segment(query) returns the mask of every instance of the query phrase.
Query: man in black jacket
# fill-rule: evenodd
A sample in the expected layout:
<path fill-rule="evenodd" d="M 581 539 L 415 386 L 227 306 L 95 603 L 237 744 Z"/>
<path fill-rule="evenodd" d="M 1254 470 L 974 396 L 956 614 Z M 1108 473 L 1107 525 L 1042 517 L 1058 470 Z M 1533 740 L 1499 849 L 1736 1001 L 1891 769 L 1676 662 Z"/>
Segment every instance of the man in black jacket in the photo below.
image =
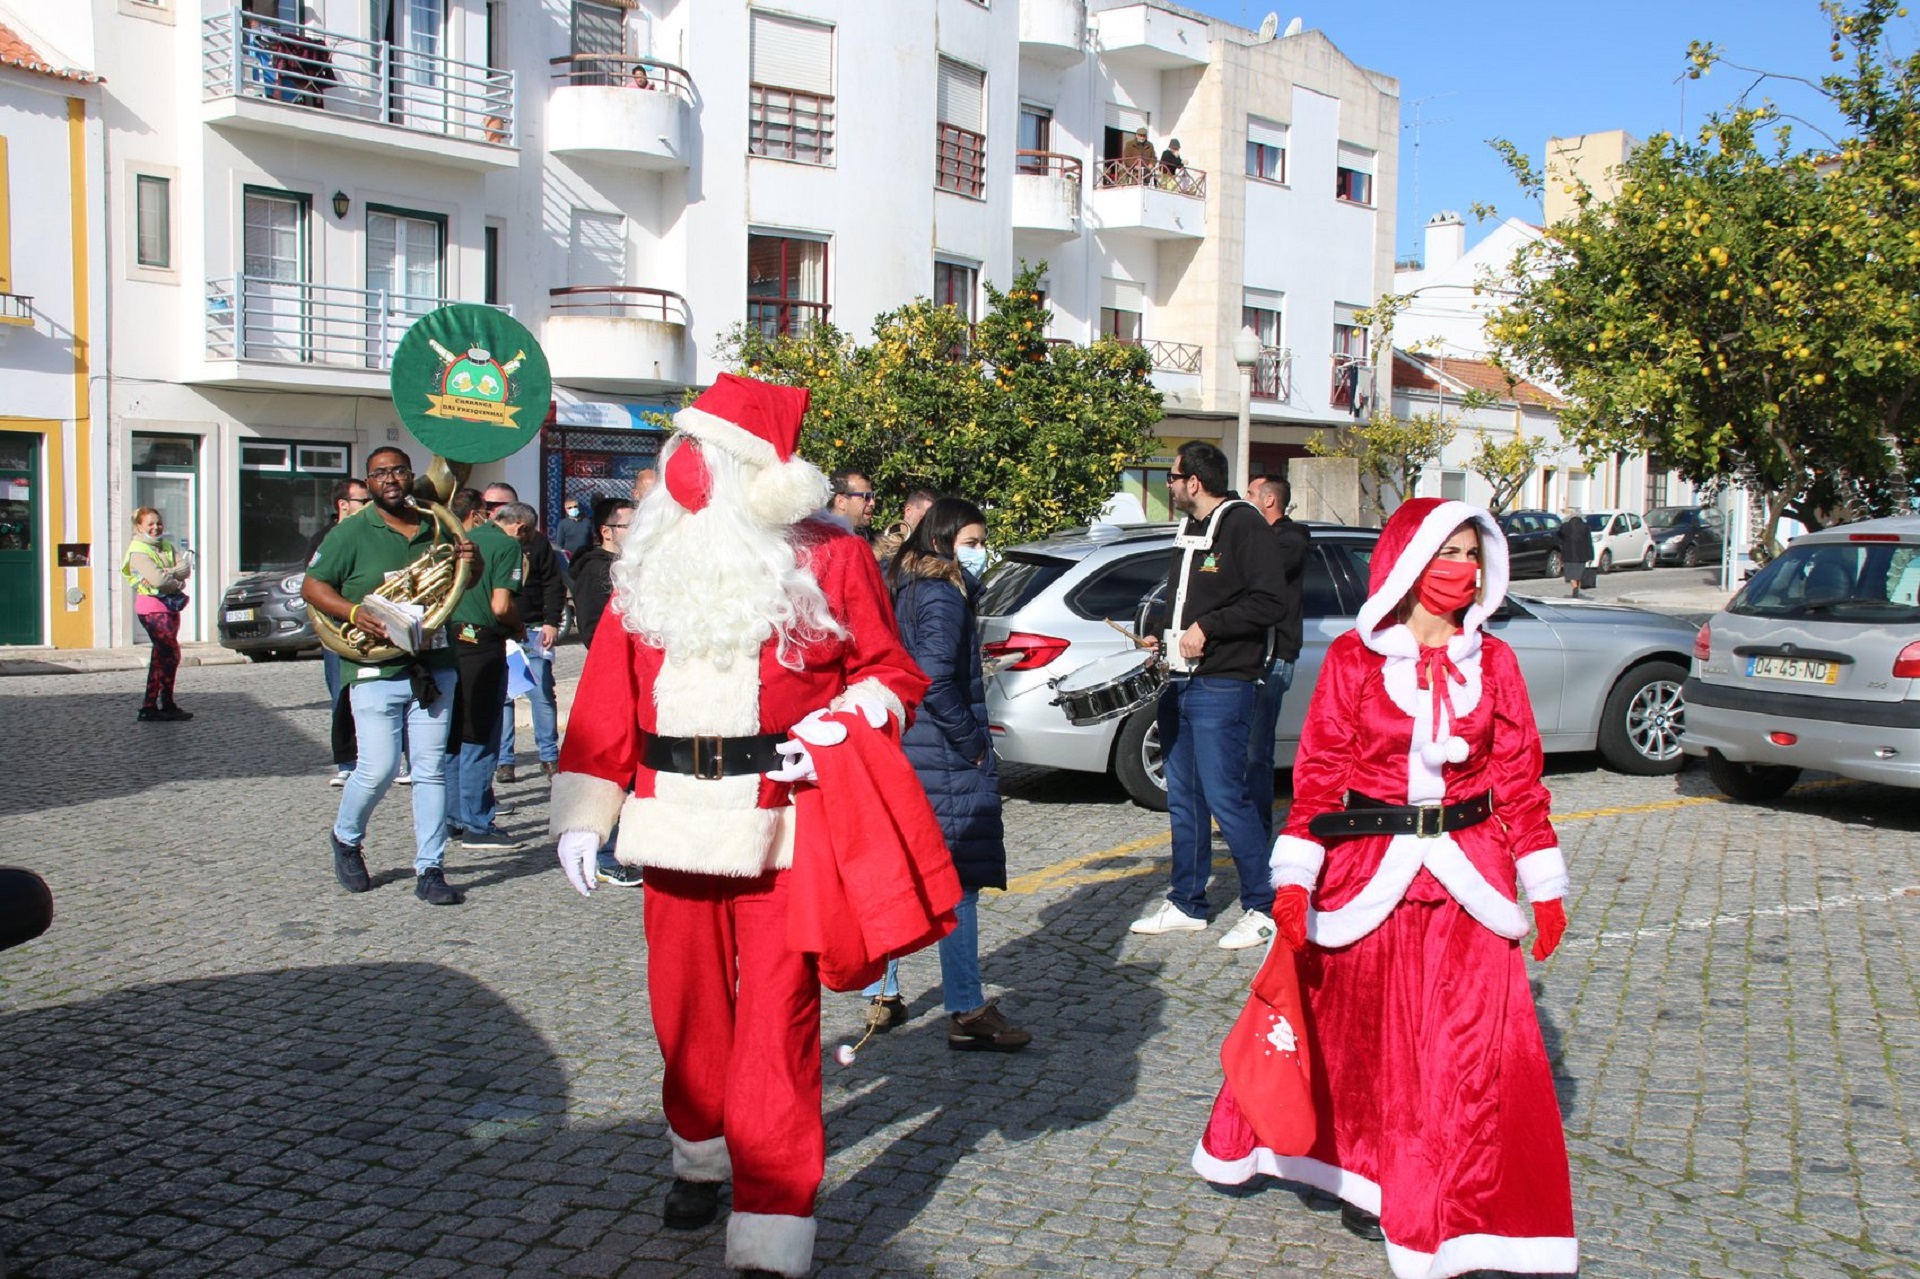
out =
<path fill-rule="evenodd" d="M 532 686 L 527 696 L 542 773 L 551 777 L 558 762 L 559 746 L 552 653 L 565 612 L 566 590 L 564 571 L 531 506 L 518 502 L 515 490 L 508 484 L 494 483 L 485 490 L 485 505 L 491 510 L 493 521 L 521 542 L 527 557 L 516 605 L 520 619 L 528 629 L 528 638 L 523 650 Z M 505 707 L 499 779 L 506 783 L 516 780 L 512 700 Z"/>
<path fill-rule="evenodd" d="M 1286 515 L 1290 502 L 1290 483 L 1282 475 L 1266 474 L 1249 481 L 1248 498 L 1267 520 L 1279 550 L 1280 577 L 1277 586 L 1284 612 L 1273 630 L 1273 643 L 1268 666 L 1259 686 L 1249 742 L 1248 765 L 1248 793 L 1270 844 L 1272 839 L 1275 762 L 1275 732 L 1283 699 L 1292 682 L 1302 643 L 1302 583 L 1310 539 L 1306 528 Z"/>
<path fill-rule="evenodd" d="M 585 644 L 590 648 L 594 633 L 612 593 L 611 573 L 633 518 L 635 503 L 624 498 L 608 497 L 596 501 L 592 517 L 596 543 L 573 556 L 569 572 L 576 609 L 576 621 Z"/>
<path fill-rule="evenodd" d="M 1181 447 L 1169 476 L 1170 502 L 1182 515 L 1169 572 L 1170 625 L 1159 641 L 1171 674 L 1159 701 L 1158 728 L 1168 792 L 1172 840 L 1172 884 L 1166 900 L 1130 926 L 1131 932 L 1150 935 L 1205 930 L 1208 920 L 1207 890 L 1212 864 L 1211 827 L 1216 819 L 1234 857 L 1244 915 L 1218 944 L 1235 950 L 1271 939 L 1273 891 L 1268 878 L 1268 841 L 1247 790 L 1247 764 L 1258 682 L 1267 672 L 1272 629 L 1284 617 L 1280 545 L 1258 510 L 1235 495 L 1228 486 L 1226 456 L 1213 444 L 1192 440 Z"/>

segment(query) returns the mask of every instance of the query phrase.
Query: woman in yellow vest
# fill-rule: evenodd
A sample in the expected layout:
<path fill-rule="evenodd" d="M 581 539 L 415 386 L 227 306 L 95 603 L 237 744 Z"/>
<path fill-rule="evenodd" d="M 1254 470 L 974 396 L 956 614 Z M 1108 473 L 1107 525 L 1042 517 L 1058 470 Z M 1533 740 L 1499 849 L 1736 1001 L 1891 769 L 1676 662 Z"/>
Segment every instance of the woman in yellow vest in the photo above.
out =
<path fill-rule="evenodd" d="M 188 601 L 183 586 L 192 568 L 162 536 L 165 527 L 159 510 L 142 506 L 133 515 L 134 534 L 121 564 L 122 576 L 134 587 L 136 616 L 151 638 L 152 646 L 145 699 L 137 717 L 141 721 L 191 720 L 192 715 L 174 703 L 175 680 L 180 661 L 179 614 Z"/>

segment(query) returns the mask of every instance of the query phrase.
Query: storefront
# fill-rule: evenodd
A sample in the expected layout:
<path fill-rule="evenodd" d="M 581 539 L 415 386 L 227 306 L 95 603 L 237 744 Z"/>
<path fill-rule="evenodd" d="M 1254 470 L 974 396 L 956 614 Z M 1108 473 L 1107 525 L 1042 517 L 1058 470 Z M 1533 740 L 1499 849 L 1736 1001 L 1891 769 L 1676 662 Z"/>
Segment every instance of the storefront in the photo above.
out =
<path fill-rule="evenodd" d="M 567 499 L 577 499 L 589 513 L 597 499 L 609 496 L 629 497 L 636 476 L 643 470 L 656 467 L 659 452 L 671 430 L 665 423 L 678 406 L 669 404 L 558 403 L 541 435 L 541 511 L 548 533 L 556 531 Z"/>
<path fill-rule="evenodd" d="M 42 643 L 44 549 L 39 496 L 41 435 L 0 431 L 0 598 L 8 602 L 0 612 L 0 645 L 36 645 Z"/>

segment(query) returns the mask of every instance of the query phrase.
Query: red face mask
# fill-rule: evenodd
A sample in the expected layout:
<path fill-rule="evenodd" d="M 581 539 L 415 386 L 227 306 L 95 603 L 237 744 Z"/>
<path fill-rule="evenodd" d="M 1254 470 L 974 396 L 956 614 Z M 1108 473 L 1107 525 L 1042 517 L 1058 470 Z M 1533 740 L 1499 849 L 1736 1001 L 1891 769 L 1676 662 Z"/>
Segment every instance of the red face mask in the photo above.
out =
<path fill-rule="evenodd" d="M 1473 601 L 1477 592 L 1479 565 L 1471 560 L 1434 559 L 1425 569 L 1415 585 L 1416 597 L 1427 610 L 1437 616 L 1449 616 Z"/>
<path fill-rule="evenodd" d="M 689 512 L 698 513 L 707 503 L 711 493 L 711 475 L 698 442 L 686 438 L 677 447 L 665 467 L 663 481 L 673 499 Z"/>

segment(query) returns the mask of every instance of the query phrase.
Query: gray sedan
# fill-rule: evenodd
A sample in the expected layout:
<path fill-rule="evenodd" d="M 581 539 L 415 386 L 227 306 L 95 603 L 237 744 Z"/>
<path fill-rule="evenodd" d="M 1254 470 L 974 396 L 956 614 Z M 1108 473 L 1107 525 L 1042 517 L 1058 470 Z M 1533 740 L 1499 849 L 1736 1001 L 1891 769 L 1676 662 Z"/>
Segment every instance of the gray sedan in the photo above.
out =
<path fill-rule="evenodd" d="M 1145 597 L 1165 582 L 1172 543 L 1172 526 L 1157 524 L 1062 534 L 1010 550 L 985 582 L 979 603 L 981 638 L 990 673 L 986 700 L 996 748 L 1004 761 L 1114 775 L 1136 802 L 1153 809 L 1166 805 L 1152 705 L 1105 723 L 1076 727 L 1056 704 L 1053 681 L 1133 645 L 1115 626 L 1134 627 Z M 1516 649 L 1547 751 L 1599 750 L 1606 762 L 1623 773 L 1673 773 L 1685 764 L 1679 743 L 1684 714 L 1681 691 L 1696 629 L 1684 622 L 1635 609 L 1591 604 L 1565 605 L 1513 596 L 1488 627 Z M 1277 726 L 1277 764 L 1290 767 L 1314 683 L 1329 642 L 1350 628 L 1366 593 L 1367 568 L 1378 531 L 1310 524 L 1311 544 L 1303 581 L 1303 650 Z"/>

